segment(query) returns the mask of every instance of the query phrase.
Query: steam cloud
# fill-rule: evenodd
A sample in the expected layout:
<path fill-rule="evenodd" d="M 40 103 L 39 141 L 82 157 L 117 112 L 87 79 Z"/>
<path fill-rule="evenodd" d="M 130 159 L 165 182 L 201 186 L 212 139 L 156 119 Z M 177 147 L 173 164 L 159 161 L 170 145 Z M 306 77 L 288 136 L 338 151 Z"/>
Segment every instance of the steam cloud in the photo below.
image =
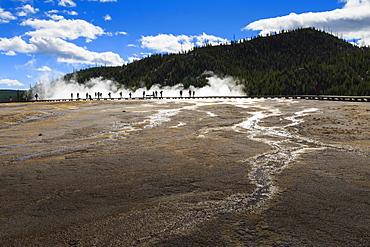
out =
<path fill-rule="evenodd" d="M 228 76 L 222 78 L 214 75 L 208 78 L 208 85 L 202 88 L 194 88 L 192 85 L 189 89 L 184 89 L 181 84 L 171 87 L 160 87 L 160 85 L 154 85 L 149 90 L 144 88 L 135 90 L 135 92 L 119 87 L 120 85 L 111 80 L 104 80 L 101 78 L 93 78 L 85 84 L 79 84 L 75 82 L 67 82 L 60 79 L 52 82 L 37 84 L 32 91 L 34 96 L 37 92 L 40 100 L 51 99 L 71 99 L 71 93 L 73 93 L 73 98 L 76 99 L 79 92 L 79 98 L 86 98 L 86 94 L 91 95 L 92 98 L 95 98 L 95 93 L 98 92 L 102 93 L 102 98 L 108 98 L 108 93 L 111 92 L 111 98 L 120 98 L 119 92 L 122 92 L 122 97 L 127 98 L 129 97 L 129 93 L 131 92 L 133 98 L 142 97 L 144 90 L 147 95 L 152 95 L 154 91 L 158 92 L 163 91 L 163 97 L 176 97 L 180 95 L 178 91 L 183 90 L 183 97 L 188 97 L 188 90 L 195 91 L 195 96 L 240 96 L 245 95 L 242 90 L 242 85 L 238 85 L 237 81 L 232 77 Z"/>

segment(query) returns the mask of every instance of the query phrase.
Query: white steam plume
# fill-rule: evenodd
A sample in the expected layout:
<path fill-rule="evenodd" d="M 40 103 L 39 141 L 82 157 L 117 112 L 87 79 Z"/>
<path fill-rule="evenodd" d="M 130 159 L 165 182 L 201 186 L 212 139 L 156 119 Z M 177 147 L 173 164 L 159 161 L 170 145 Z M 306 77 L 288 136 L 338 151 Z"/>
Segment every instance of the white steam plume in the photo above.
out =
<path fill-rule="evenodd" d="M 91 95 L 92 98 L 95 98 L 95 93 L 98 92 L 102 93 L 102 98 L 108 98 L 108 93 L 111 92 L 111 98 L 119 98 L 122 91 L 122 98 L 128 98 L 131 91 L 132 97 L 133 98 L 143 97 L 143 91 L 145 91 L 145 95 L 151 95 L 156 91 L 160 96 L 160 91 L 163 91 L 163 97 L 177 97 L 181 95 L 179 93 L 181 89 L 183 92 L 182 97 L 189 97 L 188 91 L 190 90 L 195 92 L 195 96 L 240 96 L 245 95 L 242 90 L 242 85 L 238 85 L 237 81 L 230 76 L 222 78 L 214 75 L 213 76 L 208 78 L 208 85 L 202 88 L 196 88 L 192 86 L 185 90 L 181 83 L 172 87 L 160 87 L 160 85 L 154 85 L 149 90 L 144 88 L 135 90 L 135 92 L 119 87 L 119 84 L 111 80 L 105 80 L 101 78 L 94 78 L 84 84 L 79 84 L 75 82 L 67 82 L 61 79 L 51 82 L 38 84 L 32 91 L 35 96 L 36 92 L 41 100 L 52 99 L 71 99 L 71 92 L 73 95 L 73 99 L 77 99 L 77 93 L 79 94 L 79 98 L 86 98 L 86 94 Z"/>

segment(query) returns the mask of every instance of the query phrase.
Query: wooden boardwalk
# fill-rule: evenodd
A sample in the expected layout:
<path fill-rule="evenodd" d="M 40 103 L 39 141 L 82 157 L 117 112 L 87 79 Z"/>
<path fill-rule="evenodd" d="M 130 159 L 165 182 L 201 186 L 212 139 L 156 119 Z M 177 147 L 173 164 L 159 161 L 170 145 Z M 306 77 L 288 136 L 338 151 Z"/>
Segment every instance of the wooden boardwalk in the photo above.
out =
<path fill-rule="evenodd" d="M 190 99 L 283 99 L 306 100 L 318 100 L 341 101 L 345 101 L 366 102 L 370 102 L 370 96 L 342 96 L 320 95 L 298 95 L 292 96 L 294 95 L 282 96 L 283 95 L 277 96 L 261 96 L 251 95 L 249 96 L 206 96 L 184 97 L 177 96 L 169 97 L 156 97 L 150 96 L 144 97 L 140 97 L 124 98 L 126 97 L 118 98 L 97 98 L 87 99 L 83 98 L 77 99 L 42 99 L 36 100 L 23 101 L 1 102 L 4 103 L 29 102 L 51 102 L 84 101 L 98 101 L 119 100 L 151 100 L 172 99 L 181 100 L 185 99 L 189 100 Z"/>

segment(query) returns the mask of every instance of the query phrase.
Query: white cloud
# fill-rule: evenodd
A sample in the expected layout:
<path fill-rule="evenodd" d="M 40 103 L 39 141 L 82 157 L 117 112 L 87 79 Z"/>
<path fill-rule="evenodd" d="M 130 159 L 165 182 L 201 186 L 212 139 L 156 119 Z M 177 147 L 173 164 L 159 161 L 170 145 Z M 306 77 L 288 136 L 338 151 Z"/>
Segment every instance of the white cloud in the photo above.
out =
<path fill-rule="evenodd" d="M 108 14 L 104 16 L 104 20 L 107 21 L 108 21 L 112 20 L 111 16 Z"/>
<path fill-rule="evenodd" d="M 343 8 L 324 12 L 311 12 L 300 14 L 292 13 L 288 15 L 279 17 L 259 20 L 251 23 L 242 29 L 245 30 L 261 30 L 260 34 L 264 35 L 273 32 L 277 32 L 283 29 L 290 30 L 302 27 L 315 27 L 319 29 L 325 29 L 342 36 L 346 39 L 361 39 L 370 40 L 370 4 L 369 0 L 345 0 L 341 2 L 347 2 Z"/>
<path fill-rule="evenodd" d="M 0 85 L 4 84 L 11 87 L 12 86 L 23 86 L 25 85 L 21 83 L 17 80 L 5 79 L 0 79 Z"/>
<path fill-rule="evenodd" d="M 13 51 L 11 50 L 7 52 L 2 52 L 2 54 L 9 56 L 13 56 L 18 55 Z"/>
<path fill-rule="evenodd" d="M 22 40 L 21 37 L 15 37 L 10 39 L 4 38 L 0 38 L 0 50 L 10 50 L 19 52 L 24 53 L 32 53 L 44 55 L 49 55 L 57 57 L 58 62 L 74 63 L 91 64 L 100 64 L 104 65 L 113 66 L 122 65 L 124 62 L 117 53 L 109 52 L 103 52 L 101 53 L 89 51 L 86 49 L 73 44 L 59 38 L 53 38 L 33 37 L 29 40 L 30 44 Z"/>
<path fill-rule="evenodd" d="M 62 20 L 64 19 L 64 17 L 60 15 L 54 14 L 47 14 L 47 16 L 55 21 Z"/>
<path fill-rule="evenodd" d="M 56 9 L 48 11 L 45 13 L 54 14 L 59 13 L 59 10 L 54 10 Z"/>
<path fill-rule="evenodd" d="M 115 32 L 115 35 L 127 35 L 127 32 L 122 31 L 119 31 Z"/>
<path fill-rule="evenodd" d="M 17 10 L 21 10 L 16 14 L 19 16 L 27 16 L 29 14 L 34 14 L 38 12 L 39 10 L 38 8 L 34 8 L 30 5 L 28 4 L 21 7 L 18 7 Z"/>
<path fill-rule="evenodd" d="M 118 65 L 122 65 L 124 62 L 119 55 L 112 52 L 104 52 L 100 53 L 89 51 L 72 43 L 66 41 L 59 38 L 50 38 L 32 37 L 30 40 L 31 44 L 36 47 L 35 53 L 39 54 L 52 55 L 57 57 L 58 62 L 74 63 L 93 64 L 105 64 L 111 66 Z"/>
<path fill-rule="evenodd" d="M 77 16 L 78 14 L 78 12 L 74 11 L 65 11 L 67 10 L 63 11 L 63 13 L 70 15 Z"/>
<path fill-rule="evenodd" d="M 56 15 L 61 12 L 57 10 L 51 10 L 44 13 L 50 18 L 54 20 L 60 20 L 64 19 L 64 17 L 60 15 Z M 64 11 L 60 11 L 63 13 L 69 15 L 77 16 L 78 14 L 79 13 L 75 11 L 71 11 L 63 10 Z"/>
<path fill-rule="evenodd" d="M 35 30 L 28 31 L 24 35 L 11 38 L 0 38 L 0 51 L 5 51 L 4 55 L 14 55 L 16 51 L 19 53 L 49 55 L 55 56 L 58 62 L 70 63 L 93 64 L 105 65 L 112 66 L 121 65 L 126 62 L 117 54 L 110 51 L 104 52 L 98 52 L 90 51 L 86 48 L 80 47 L 66 40 L 74 40 L 82 37 L 86 38 L 87 44 L 99 36 L 106 34 L 102 28 L 94 25 L 84 20 L 78 19 L 69 20 L 57 15 L 60 11 L 52 10 L 46 13 L 52 17 L 59 20 L 51 20 L 29 19 L 22 22 L 21 25 L 31 27 Z M 127 34 L 123 32 L 117 32 L 114 34 Z M 46 66 L 38 69 L 47 69 Z"/>
<path fill-rule="evenodd" d="M 74 7 L 77 5 L 72 1 L 74 0 L 58 0 L 58 4 L 59 6 L 68 7 Z"/>
<path fill-rule="evenodd" d="M 184 35 L 175 36 L 171 34 L 160 34 L 156 36 L 143 36 L 140 40 L 142 44 L 142 48 L 146 48 L 157 51 L 158 52 L 162 52 L 175 53 L 180 51 L 189 50 L 193 48 L 193 44 L 191 42 L 191 37 Z"/>
<path fill-rule="evenodd" d="M 40 71 L 48 72 L 46 71 L 52 71 L 52 69 L 47 66 L 42 66 L 42 67 L 35 70 Z"/>
<path fill-rule="evenodd" d="M 103 35 L 104 31 L 103 29 L 90 23 L 80 19 L 75 20 L 71 20 L 63 19 L 57 21 L 55 20 L 45 20 L 33 19 L 29 19 L 21 23 L 21 25 L 26 26 L 30 26 L 36 29 L 35 31 L 31 31 L 24 34 L 34 37 L 55 38 L 62 38 L 72 40 L 76 39 L 80 37 L 85 37 L 89 39 L 95 39 L 99 35 Z"/>
<path fill-rule="evenodd" d="M 7 23 L 11 20 L 15 20 L 18 18 L 16 17 L 12 14 L 12 13 L 8 11 L 3 11 L 5 10 L 0 7 L 0 24 L 3 23 Z"/>
<path fill-rule="evenodd" d="M 136 57 L 128 57 L 129 62 L 132 63 L 132 62 L 140 60 L 140 58 Z"/>
<path fill-rule="evenodd" d="M 23 40 L 20 36 L 17 36 L 9 39 L 7 38 L 0 38 L 0 50 L 9 51 L 15 51 L 23 53 L 32 53 L 36 51 L 37 49 L 34 45 L 30 44 L 29 44 Z"/>
<path fill-rule="evenodd" d="M 191 50 L 195 45 L 200 46 L 207 43 L 213 45 L 221 43 L 225 43 L 228 41 L 225 39 L 203 33 L 202 35 L 194 36 L 181 35 L 175 36 L 171 34 L 160 34 L 156 36 L 143 36 L 140 40 L 142 44 L 141 47 L 146 48 L 153 50 L 157 52 L 162 52 L 175 53 L 183 51 Z"/>
<path fill-rule="evenodd" d="M 194 36 L 194 37 L 196 40 L 196 44 L 197 46 L 201 46 L 205 44 L 215 45 L 219 45 L 221 43 L 226 43 L 228 42 L 227 39 L 225 39 L 211 35 L 206 35 L 208 34 L 204 33 L 203 34 L 198 36 Z"/>

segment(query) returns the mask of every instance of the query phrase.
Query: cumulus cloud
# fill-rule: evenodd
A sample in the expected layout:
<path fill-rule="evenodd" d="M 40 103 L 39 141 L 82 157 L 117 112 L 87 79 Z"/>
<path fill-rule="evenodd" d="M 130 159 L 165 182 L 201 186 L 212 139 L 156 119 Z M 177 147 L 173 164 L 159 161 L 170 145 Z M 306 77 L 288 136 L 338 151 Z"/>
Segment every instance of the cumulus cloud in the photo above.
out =
<path fill-rule="evenodd" d="M 8 56 L 13 56 L 18 55 L 13 51 L 12 50 L 10 51 L 1 53 Z"/>
<path fill-rule="evenodd" d="M 9 51 L 15 51 L 23 53 L 31 53 L 35 52 L 37 48 L 33 45 L 26 42 L 19 36 L 16 36 L 12 38 L 0 38 L 0 50 Z"/>
<path fill-rule="evenodd" d="M 103 17 L 105 21 L 109 21 L 112 20 L 112 17 L 108 14 Z"/>
<path fill-rule="evenodd" d="M 46 71 L 52 71 L 52 69 L 47 66 L 43 66 L 40 68 L 35 69 L 38 71 L 48 72 Z"/>
<path fill-rule="evenodd" d="M 95 64 L 102 64 L 111 66 L 122 65 L 124 62 L 117 53 L 109 52 L 94 52 L 78 46 L 73 43 L 68 42 L 65 40 L 73 40 L 84 36 L 88 42 L 100 35 L 105 34 L 103 29 L 83 20 L 68 20 L 64 19 L 56 21 L 57 20 L 47 20 L 29 19 L 21 23 L 21 25 L 33 27 L 36 30 L 27 32 L 24 36 L 18 36 L 11 38 L 0 38 L 0 50 L 32 54 L 51 55 L 57 57 L 57 61 L 68 63 Z M 32 37 L 27 41 L 22 38 L 27 35 Z"/>
<path fill-rule="evenodd" d="M 74 11 L 65 11 L 67 10 L 63 11 L 63 13 L 70 15 L 77 16 L 78 14 L 78 12 Z"/>
<path fill-rule="evenodd" d="M 127 32 L 122 31 L 119 31 L 115 32 L 115 35 L 127 35 Z"/>
<path fill-rule="evenodd" d="M 45 20 L 33 19 L 29 19 L 22 22 L 21 25 L 26 26 L 30 26 L 36 29 L 35 31 L 26 32 L 25 34 L 33 37 L 56 38 L 62 38 L 72 40 L 76 39 L 80 37 L 85 37 L 89 39 L 96 39 L 98 35 L 103 35 L 104 31 L 103 29 L 90 23 L 80 19 L 72 20 L 63 19 L 59 20 Z"/>
<path fill-rule="evenodd" d="M 51 19 L 55 21 L 61 20 L 65 19 L 64 16 L 58 14 L 61 13 L 63 14 L 77 16 L 78 14 L 78 12 L 74 11 L 69 11 L 65 10 L 61 11 L 55 10 L 51 10 L 44 13 Z"/>
<path fill-rule="evenodd" d="M 29 42 L 36 48 L 34 52 L 38 54 L 52 55 L 57 57 L 58 62 L 74 63 L 93 64 L 105 64 L 111 66 L 122 65 L 124 62 L 119 55 L 112 52 L 104 52 L 100 53 L 89 51 L 72 43 L 66 41 L 59 38 L 50 38 L 32 37 Z"/>
<path fill-rule="evenodd" d="M 251 23 L 242 29 L 245 30 L 250 30 L 261 31 L 260 34 L 263 35 L 273 32 L 277 32 L 283 29 L 290 30 L 302 27 L 315 27 L 319 29 L 325 29 L 334 32 L 346 39 L 363 39 L 370 40 L 370 0 L 344 0 L 345 4 L 343 8 L 330 11 L 320 12 L 311 12 L 300 14 L 292 13 L 288 15 L 279 17 L 259 20 Z"/>
<path fill-rule="evenodd" d="M 0 7 L 0 24 L 3 23 L 7 23 L 12 20 L 16 20 L 18 18 L 16 17 L 12 14 L 12 13 L 8 11 L 4 11 L 4 9 Z"/>
<path fill-rule="evenodd" d="M 19 7 L 16 9 L 20 11 L 16 14 L 19 16 L 27 16 L 29 14 L 34 14 L 38 12 L 39 10 L 38 8 L 34 8 L 30 5 L 28 4 L 21 7 Z"/>
<path fill-rule="evenodd" d="M 171 34 L 160 34 L 156 36 L 144 36 L 140 39 L 142 48 L 147 48 L 159 52 L 177 53 L 178 52 L 190 50 L 195 46 L 200 46 L 204 44 L 209 44 L 213 45 L 221 43 L 226 43 L 228 39 L 225 39 L 211 35 L 208 35 L 204 33 L 201 35 L 196 36 L 180 35 L 176 36 Z"/>
<path fill-rule="evenodd" d="M 59 6 L 68 7 L 74 7 L 77 5 L 72 1 L 74 0 L 58 0 L 58 4 Z"/>
<path fill-rule="evenodd" d="M 5 79 L 0 79 L 0 85 L 4 85 L 4 84 L 10 87 L 13 86 L 23 86 L 25 85 L 21 83 L 17 80 Z"/>

